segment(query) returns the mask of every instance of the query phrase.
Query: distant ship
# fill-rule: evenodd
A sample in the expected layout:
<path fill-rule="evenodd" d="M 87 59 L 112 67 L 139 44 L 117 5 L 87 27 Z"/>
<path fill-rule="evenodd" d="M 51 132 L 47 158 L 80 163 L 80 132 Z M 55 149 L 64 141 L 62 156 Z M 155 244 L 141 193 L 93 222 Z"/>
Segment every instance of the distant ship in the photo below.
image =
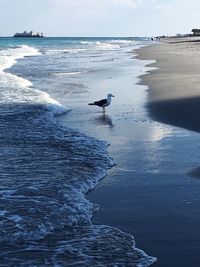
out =
<path fill-rule="evenodd" d="M 16 37 L 29 38 L 39 38 L 44 37 L 44 35 L 41 31 L 41 33 L 37 32 L 33 32 L 33 31 L 28 32 L 24 31 L 23 33 L 17 33 L 12 37 Z"/>

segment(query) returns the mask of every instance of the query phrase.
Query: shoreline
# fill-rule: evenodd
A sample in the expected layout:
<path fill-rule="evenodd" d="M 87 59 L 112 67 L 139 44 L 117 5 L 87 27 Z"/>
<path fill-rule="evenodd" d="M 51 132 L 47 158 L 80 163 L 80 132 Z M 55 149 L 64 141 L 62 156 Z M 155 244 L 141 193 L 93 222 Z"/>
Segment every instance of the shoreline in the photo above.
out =
<path fill-rule="evenodd" d="M 200 258 L 198 254 L 200 236 L 199 232 L 194 230 L 200 222 L 199 209 L 200 199 L 199 195 L 200 185 L 198 177 L 199 173 L 199 149 L 197 144 L 200 138 L 198 133 L 190 131 L 192 127 L 197 129 L 196 120 L 190 125 L 187 120 L 179 116 L 176 121 L 173 116 L 176 110 L 172 110 L 172 114 L 166 113 L 168 120 L 162 115 L 162 120 L 153 116 L 151 106 L 160 103 L 161 107 L 165 110 L 166 95 L 170 103 L 176 100 L 177 96 L 184 99 L 189 105 L 188 99 L 192 93 L 195 98 L 198 93 L 197 81 L 195 81 L 196 91 L 188 92 L 186 84 L 180 92 L 181 86 L 189 80 L 187 71 L 189 67 L 183 65 L 179 73 L 169 81 L 168 76 L 171 69 L 169 63 L 173 64 L 175 59 L 179 58 L 178 63 L 183 63 L 182 55 L 188 51 L 185 45 L 183 50 L 178 47 L 175 56 L 167 44 L 163 43 L 153 46 L 144 47 L 136 51 L 138 55 L 135 59 L 146 60 L 157 60 L 156 63 L 146 64 L 147 68 L 162 67 L 158 69 L 150 70 L 147 74 L 139 75 L 138 91 L 143 89 L 145 84 L 149 86 L 144 88 L 148 97 L 143 99 L 146 112 L 144 123 L 127 120 L 123 133 L 126 140 L 125 144 L 116 149 L 113 143 L 109 149 L 117 164 L 114 170 L 109 173 L 88 197 L 94 203 L 99 205 L 100 209 L 93 217 L 94 222 L 113 226 L 131 234 L 135 237 L 136 245 L 148 254 L 157 257 L 157 262 L 152 266 L 167 267 L 199 267 Z M 171 86 L 179 87 L 174 91 L 166 91 L 169 82 Z M 178 119 L 182 120 L 183 128 L 179 128 Z M 168 47 L 167 55 L 163 54 L 163 49 Z M 176 46 L 182 46 L 182 44 L 172 44 Z M 183 74 L 181 84 L 179 78 Z M 175 65 L 173 71 L 173 75 L 177 65 Z M 169 61 L 164 61 L 167 56 Z M 159 51 L 160 57 L 156 57 Z M 170 53 L 174 55 L 169 57 Z M 165 82 L 161 80 L 165 78 Z"/>
<path fill-rule="evenodd" d="M 26 144 L 32 144 L 33 139 L 33 146 L 38 143 L 38 150 L 32 150 L 37 152 L 37 157 L 31 153 L 29 154 L 34 158 L 25 157 L 31 162 L 31 166 L 40 167 L 38 171 L 39 176 L 34 176 L 35 172 L 27 172 L 34 175 L 29 179 L 34 188 L 32 196 L 31 191 L 25 191 L 34 198 L 36 197 L 38 203 L 38 194 L 35 194 L 34 184 L 40 193 L 41 202 L 37 205 L 32 204 L 43 214 L 41 217 L 35 217 L 36 225 L 33 225 L 33 234 L 37 232 L 36 226 L 40 231 L 40 223 L 50 222 L 51 227 L 48 234 L 48 226 L 42 234 L 42 247 L 52 255 L 52 252 L 60 250 L 59 243 L 62 247 L 62 251 L 59 254 L 59 261 L 62 265 L 61 256 L 64 260 L 68 257 L 69 261 L 78 265 L 81 261 L 82 265 L 95 264 L 103 266 L 108 264 L 112 265 L 124 263 L 123 265 L 135 265 L 140 262 L 142 266 L 146 266 L 155 261 L 155 259 L 134 248 L 133 238 L 128 234 L 111 227 L 102 225 L 91 227 L 90 220 L 94 206 L 83 197 L 83 193 L 96 185 L 96 180 L 107 168 L 108 159 L 105 144 L 86 137 L 81 129 L 85 127 L 85 133 L 98 139 L 109 141 L 113 138 L 116 146 L 121 142 L 120 138 L 121 128 L 127 127 L 127 118 L 131 115 L 132 120 L 132 104 L 130 98 L 134 101 L 136 105 L 140 106 L 141 97 L 140 93 L 136 102 L 135 98 L 135 94 L 124 95 L 121 89 L 122 85 L 127 90 L 135 81 L 136 75 L 132 77 L 133 70 L 137 70 L 139 66 L 130 60 L 130 54 L 126 53 L 127 49 L 123 49 L 118 61 L 113 64 L 113 60 L 109 61 L 109 66 L 101 71 L 93 71 L 95 67 L 91 67 L 92 71 L 82 76 L 88 89 L 86 92 L 81 85 L 77 91 L 73 88 L 73 94 L 61 92 L 57 96 L 60 86 L 58 81 L 56 88 L 50 93 L 54 87 L 51 80 L 51 87 L 45 90 L 45 98 L 47 95 L 47 102 L 34 106 L 39 112 L 33 112 L 36 124 L 33 124 L 33 137 L 28 130 L 31 128 L 27 122 L 28 117 L 24 117 L 24 113 L 22 111 L 22 121 L 18 117 L 20 129 L 22 128 L 23 135 L 19 135 L 24 140 L 31 141 Z M 107 114 L 102 114 L 102 110 L 88 106 L 89 98 L 97 97 L 101 94 L 106 95 L 108 89 L 104 86 L 109 86 L 109 90 L 115 91 L 117 95 L 116 99 L 117 105 L 111 105 Z M 54 110 L 61 107 L 59 97 L 62 97 L 62 104 L 66 103 L 68 107 L 70 102 L 73 107 L 70 113 L 64 114 L 62 116 L 54 117 L 56 121 L 62 123 L 57 126 L 51 116 Z M 36 59 L 27 58 L 8 71 L 14 72 L 17 76 L 18 70 L 28 82 L 26 70 L 22 68 Z M 26 222 L 26 214 L 29 214 L 29 207 L 22 209 L 22 219 L 25 214 L 25 220 L 15 221 L 25 225 L 24 229 L 27 230 L 26 225 L 30 226 L 28 219 Z M 44 187 L 37 184 L 38 177 L 44 177 L 44 182 L 48 181 L 47 192 Z M 51 167 L 47 172 L 43 165 L 34 165 L 35 161 L 40 163 L 44 160 Z M 48 76 L 44 76 L 42 80 L 36 79 L 36 84 L 33 77 L 33 88 L 37 88 L 37 81 L 41 81 L 45 82 L 46 78 L 51 78 L 48 72 Z M 22 191 L 27 188 L 22 185 L 16 195 L 17 202 Z M 24 147 L 24 141 L 19 156 L 33 147 Z M 10 262 L 18 261 L 18 251 L 14 252 L 16 258 L 9 257 Z M 75 229 L 61 228 L 67 224 L 71 225 L 75 224 Z M 25 251 L 24 256 L 19 244 L 21 259 L 25 256 L 29 259 L 29 256 Z M 46 260 L 46 253 L 41 252 L 39 258 Z M 72 124 L 81 131 L 76 131 L 70 130 Z M 13 157 L 9 158 L 10 154 L 8 152 L 8 162 L 12 163 Z M 40 239 L 34 244 L 37 249 L 40 244 Z M 53 254 L 52 259 L 57 260 L 57 254 Z M 45 199 L 55 201 L 52 205 Z M 68 130 L 65 131 L 65 125 L 62 120 L 64 119 Z M 22 242 L 26 245 L 26 239 L 22 238 Z M 46 103 L 51 105 L 48 110 L 46 107 Z M 47 111 L 53 108 L 51 115 Z M 41 115 L 41 122 L 36 115 Z M 22 202 L 19 202 L 22 207 L 21 203 L 26 203 L 22 197 Z M 46 131 L 42 131 L 41 124 L 43 128 L 43 124 Z M 40 141 L 46 145 L 41 147 Z M 11 193 L 11 197 L 15 199 L 15 195 Z M 52 244 L 50 252 L 48 244 Z M 41 141 L 38 138 L 40 132 L 41 134 Z M 139 67 L 142 69 L 144 66 L 142 63 Z M 13 136 L 19 132 L 13 131 Z M 59 231 L 54 230 L 54 224 Z M 38 75 L 38 68 L 34 74 Z M 48 214 L 53 214 L 54 216 L 48 217 Z M 19 79 L 11 74 L 12 78 Z M 77 79 L 80 83 L 81 76 Z M 27 127 L 22 127 L 24 122 Z M 41 108 L 45 103 L 45 109 Z M 13 231 L 16 236 L 19 233 Z M 78 258 L 81 253 L 82 259 Z M 48 59 L 52 61 L 51 55 Z M 30 106 L 26 105 L 28 111 Z M 29 234 L 28 229 L 25 235 Z M 41 92 L 36 89 L 36 93 Z M 46 115 L 50 115 L 47 120 Z M 28 132 L 27 139 L 25 133 Z M 31 210 L 30 215 L 34 214 Z M 14 106 L 19 107 L 16 103 Z M 96 48 L 94 52 L 96 55 Z M 21 167 L 25 166 L 20 164 Z"/>
<path fill-rule="evenodd" d="M 85 94 L 79 95 L 78 106 L 74 106 L 77 102 L 77 97 L 72 95 L 67 101 L 72 105 L 72 109 L 69 115 L 59 118 L 60 121 L 68 124 L 72 127 L 85 134 L 96 138 L 96 139 L 105 141 L 109 144 L 108 151 L 109 155 L 117 165 L 115 165 L 108 171 L 106 175 L 98 184 L 93 191 L 89 191 L 87 194 L 87 198 L 91 202 L 101 207 L 98 203 L 98 201 L 93 201 L 91 197 L 95 195 L 96 189 L 102 184 L 116 174 L 123 168 L 120 161 L 127 158 L 125 154 L 126 152 L 126 146 L 132 138 L 132 131 L 139 125 L 138 131 L 135 132 L 137 140 L 143 140 L 148 133 L 143 131 L 143 127 L 148 127 L 149 122 L 145 116 L 145 112 L 143 108 L 144 99 L 146 98 L 146 86 L 138 86 L 137 83 L 140 74 L 148 70 L 146 66 L 147 61 L 143 62 L 132 57 L 132 53 L 136 54 L 137 52 L 137 48 L 131 53 L 129 52 L 123 55 L 123 60 L 119 65 L 115 65 L 113 69 L 106 71 L 99 79 L 97 75 L 90 85 L 93 89 Z M 111 93 L 116 96 L 104 115 L 99 107 L 92 106 L 88 106 L 88 103 L 92 102 L 96 99 L 102 99 L 102 94 L 105 95 L 108 93 L 106 87 L 108 87 Z M 107 225 L 120 230 L 126 235 L 129 235 L 129 231 L 122 230 L 118 225 L 105 222 L 102 221 L 96 225 Z M 144 266 L 150 266 L 148 265 L 156 260 L 153 254 L 147 253 L 149 255 L 149 259 Z M 142 246 L 138 246 L 136 241 L 136 251 L 139 250 L 146 255 L 146 252 Z M 92 219 L 95 225 L 95 213 Z M 127 167 L 125 162 L 123 173 Z M 130 88 L 135 89 L 130 93 Z M 130 129 L 129 125 L 130 121 L 132 125 Z M 120 154 L 120 159 L 118 157 Z"/>

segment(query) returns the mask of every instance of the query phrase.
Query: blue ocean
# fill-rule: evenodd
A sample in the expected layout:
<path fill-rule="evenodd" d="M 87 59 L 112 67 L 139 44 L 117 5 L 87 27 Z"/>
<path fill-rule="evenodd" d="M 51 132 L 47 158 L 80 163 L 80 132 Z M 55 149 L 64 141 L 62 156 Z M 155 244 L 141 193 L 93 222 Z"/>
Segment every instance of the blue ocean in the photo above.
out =
<path fill-rule="evenodd" d="M 102 77 L 106 75 L 111 78 L 113 70 L 118 66 L 118 70 L 130 64 L 134 50 L 149 43 L 149 39 L 141 38 L 40 38 L 36 39 L 10 38 L 0 38 L 0 188 L 0 266 L 81 266 L 96 267 L 149 266 L 156 260 L 135 247 L 134 236 L 109 226 L 94 224 L 92 220 L 93 213 L 98 210 L 98 206 L 88 201 L 86 194 L 93 189 L 112 167 L 115 160 L 111 158 L 108 152 L 108 143 L 97 138 L 74 126 L 70 118 L 73 111 L 78 110 L 76 120 L 81 120 L 85 113 L 92 112 L 86 102 L 106 94 L 107 88 L 97 87 L 95 93 L 92 85 L 100 83 Z M 85 119 L 83 127 L 85 130 L 87 122 Z"/>

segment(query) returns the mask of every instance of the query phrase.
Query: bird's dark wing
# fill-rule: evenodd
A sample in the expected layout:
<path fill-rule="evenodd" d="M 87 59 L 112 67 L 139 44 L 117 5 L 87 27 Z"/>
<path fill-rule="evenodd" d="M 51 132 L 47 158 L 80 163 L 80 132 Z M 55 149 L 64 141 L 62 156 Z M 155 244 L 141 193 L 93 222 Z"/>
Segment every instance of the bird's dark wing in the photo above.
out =
<path fill-rule="evenodd" d="M 94 104 L 101 107 L 102 106 L 106 104 L 107 103 L 107 99 L 103 99 L 99 101 L 95 101 Z"/>

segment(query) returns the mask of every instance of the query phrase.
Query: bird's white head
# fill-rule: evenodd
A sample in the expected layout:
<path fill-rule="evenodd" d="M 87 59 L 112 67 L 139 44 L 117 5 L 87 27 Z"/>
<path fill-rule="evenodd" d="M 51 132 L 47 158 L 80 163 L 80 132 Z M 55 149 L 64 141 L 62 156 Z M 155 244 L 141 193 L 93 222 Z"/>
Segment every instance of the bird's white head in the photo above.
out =
<path fill-rule="evenodd" d="M 107 96 L 107 98 L 110 98 L 115 96 L 109 93 Z"/>

